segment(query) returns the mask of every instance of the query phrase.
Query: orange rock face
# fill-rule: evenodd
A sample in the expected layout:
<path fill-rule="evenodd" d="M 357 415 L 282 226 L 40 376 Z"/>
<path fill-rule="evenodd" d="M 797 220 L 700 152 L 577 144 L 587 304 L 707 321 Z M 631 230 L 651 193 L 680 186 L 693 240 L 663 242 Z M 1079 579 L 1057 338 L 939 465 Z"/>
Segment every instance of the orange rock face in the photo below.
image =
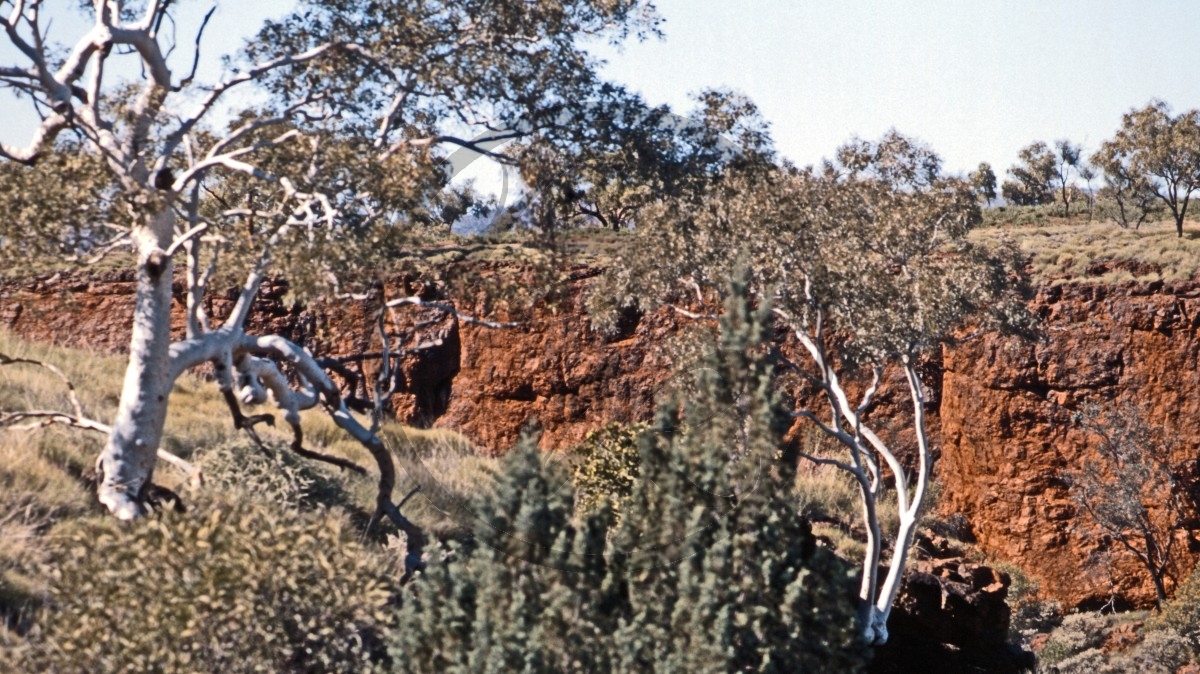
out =
<path fill-rule="evenodd" d="M 985 551 L 1014 562 L 1043 581 L 1043 589 L 1069 605 L 1106 603 L 1113 595 L 1143 607 L 1152 603 L 1154 594 L 1146 573 L 1117 543 L 1107 540 L 1076 511 L 1062 474 L 1093 459 L 1088 438 L 1072 420 L 1072 412 L 1087 403 L 1133 403 L 1142 407 L 1149 422 L 1169 429 L 1178 441 L 1173 461 L 1183 473 L 1193 475 L 1200 441 L 1195 432 L 1200 413 L 1200 374 L 1197 357 L 1200 322 L 1200 285 L 1168 287 L 1141 284 L 1122 287 L 1083 286 L 1043 288 L 1030 306 L 1042 318 L 1046 339 L 1034 344 L 991 336 L 945 350 L 941 408 L 942 458 L 938 471 L 943 487 L 943 509 L 965 513 Z M 1193 521 L 1176 531 L 1177 581 L 1194 565 L 1197 523 Z"/>
<path fill-rule="evenodd" d="M 1030 305 L 1043 319 L 1044 340 L 1036 343 L 988 335 L 945 350 L 926 363 L 931 436 L 941 455 L 935 466 L 941 486 L 941 510 L 966 515 L 982 548 L 996 558 L 1011 561 L 1041 581 L 1044 591 L 1070 605 L 1107 602 L 1114 594 L 1137 605 L 1149 605 L 1154 594 L 1144 571 L 1078 516 L 1061 474 L 1091 458 L 1087 437 L 1072 422 L 1071 413 L 1087 402 L 1134 402 L 1145 408 L 1148 420 L 1172 430 L 1178 441 L 1176 464 L 1194 472 L 1200 438 L 1194 431 L 1200 419 L 1200 285 L 1141 285 L 1043 287 Z M 458 322 L 433 309 L 397 309 L 409 351 L 403 359 L 395 412 L 406 422 L 458 429 L 489 452 L 506 452 L 531 418 L 545 427 L 544 448 L 568 447 L 605 422 L 648 419 L 656 393 L 673 369 L 665 344 L 682 325 L 672 312 L 627 317 L 616 336 L 604 337 L 593 332 L 583 311 L 583 279 L 571 284 L 559 305 L 518 316 L 487 310 L 480 301 L 457 300 L 459 310 L 500 320 L 521 320 L 520 327 L 498 330 Z M 29 338 L 112 352 L 125 350 L 133 303 L 132 278 L 112 273 L 106 276 L 69 275 L 0 285 L 0 325 Z M 282 286 L 267 286 L 250 320 L 251 331 L 278 333 L 304 344 L 319 356 L 350 356 L 380 350 L 373 319 L 378 302 L 350 302 L 304 308 L 284 306 Z M 907 394 L 893 372 L 870 418 L 883 435 L 903 446 L 912 444 Z M 1177 531 L 1178 580 L 1192 568 L 1200 524 L 1192 523 Z M 218 319 L 230 309 L 233 295 L 211 299 L 209 313 Z M 390 298 L 420 292 L 401 280 L 387 290 Z M 182 296 L 176 328 L 182 336 Z"/>
<path fill-rule="evenodd" d="M 461 322 L 435 309 L 400 307 L 391 316 L 398 321 L 406 353 L 401 362 L 399 387 L 394 402 L 398 418 L 413 425 L 446 427 L 460 431 L 488 452 L 501 453 L 512 447 L 527 424 L 534 421 L 543 428 L 542 448 L 570 447 L 590 431 L 609 421 L 642 421 L 651 415 L 655 393 L 672 370 L 665 342 L 680 327 L 675 315 L 668 311 L 622 321 L 617 334 L 605 337 L 593 331 L 583 310 L 582 279 L 566 288 L 565 297 L 551 308 L 538 308 L 530 312 L 489 311 L 479 302 L 459 300 L 454 303 L 465 314 L 521 323 L 516 327 L 497 329 Z M 126 351 L 134 300 L 133 274 L 65 275 L 0 285 L 0 326 L 29 339 L 112 353 Z M 295 307 L 284 306 L 285 285 L 265 285 L 248 321 L 248 332 L 278 334 L 303 344 L 319 357 L 343 357 L 381 351 L 374 318 L 379 300 Z M 216 325 L 231 309 L 237 295 L 233 292 L 210 298 L 207 310 Z M 421 291 L 421 285 L 399 279 L 387 287 L 389 297 L 407 296 Z M 177 287 L 174 332 L 182 339 L 184 324 L 182 288 Z M 377 361 L 368 361 L 363 372 L 374 377 Z M 347 365 L 357 373 L 357 363 Z"/>

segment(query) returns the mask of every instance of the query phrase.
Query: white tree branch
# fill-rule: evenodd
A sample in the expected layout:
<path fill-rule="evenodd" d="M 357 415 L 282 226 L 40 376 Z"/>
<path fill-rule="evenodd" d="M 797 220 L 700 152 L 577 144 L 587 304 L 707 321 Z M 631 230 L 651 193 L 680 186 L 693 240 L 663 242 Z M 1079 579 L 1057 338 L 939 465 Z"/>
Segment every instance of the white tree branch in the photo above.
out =
<path fill-rule="evenodd" d="M 495 329 L 519 327 L 523 323 L 517 322 L 502 322 L 488 321 L 461 313 L 448 304 L 423 300 L 416 296 L 411 296 L 388 301 L 385 306 L 390 308 L 406 305 L 410 305 L 427 308 L 433 308 L 454 316 L 461 322 Z"/>

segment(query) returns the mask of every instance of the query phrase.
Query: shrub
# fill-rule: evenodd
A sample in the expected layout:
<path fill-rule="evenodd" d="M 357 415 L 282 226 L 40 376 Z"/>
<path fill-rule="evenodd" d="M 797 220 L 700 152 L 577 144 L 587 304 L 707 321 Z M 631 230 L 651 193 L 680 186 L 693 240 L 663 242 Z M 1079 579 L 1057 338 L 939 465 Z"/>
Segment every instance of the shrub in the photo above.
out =
<path fill-rule="evenodd" d="M 1180 640 L 1177 635 L 1167 630 L 1147 630 L 1142 640 L 1130 658 L 1131 666 L 1126 671 L 1138 671 L 1144 674 L 1173 674 L 1184 665 L 1191 661 L 1191 654 L 1187 644 Z"/>
<path fill-rule="evenodd" d="M 1057 665 L 1089 650 L 1097 648 L 1103 643 L 1106 634 L 1107 624 L 1103 617 L 1090 613 L 1076 613 L 1064 617 L 1060 626 L 1053 633 L 1039 654 L 1039 660 L 1044 665 Z"/>
<path fill-rule="evenodd" d="M 245 496 L 258 502 L 274 504 L 284 508 L 312 508 L 322 505 L 343 504 L 346 499 L 340 485 L 317 468 L 313 462 L 293 454 L 282 441 L 268 441 L 268 452 L 263 451 L 247 438 L 239 437 L 197 452 L 197 466 L 202 471 L 207 490 Z"/>
<path fill-rule="evenodd" d="M 370 672 L 384 661 L 378 637 L 391 615 L 383 609 L 394 592 L 385 558 L 362 546 L 345 527 L 343 518 L 329 511 L 299 513 L 245 502 L 208 504 L 184 515 L 166 515 L 129 524 L 106 520 L 80 522 L 55 533 L 53 565 L 48 569 L 51 587 L 27 647 L 18 655 L 22 671 L 71 672 L 270 671 L 293 672 Z"/>
<path fill-rule="evenodd" d="M 571 520 L 574 499 L 564 473 L 542 466 L 534 439 L 527 438 L 502 460 L 496 491 L 478 496 L 472 508 L 478 525 L 475 536 L 434 546 L 427 569 L 413 581 L 404 595 L 388 648 L 398 672 L 582 672 L 611 670 L 612 635 L 617 616 L 604 608 L 612 602 L 603 552 L 607 527 L 604 513 L 591 515 L 579 526 Z"/>
<path fill-rule="evenodd" d="M 1060 605 L 1057 600 L 1041 598 L 1040 583 L 1015 564 L 1007 562 L 999 562 L 993 565 L 996 570 L 1008 574 L 1011 580 L 1006 601 L 1011 609 L 1010 629 L 1014 637 L 1022 638 L 1037 633 L 1049 631 L 1062 623 L 1063 618 Z"/>
<path fill-rule="evenodd" d="M 579 460 L 573 471 L 572 480 L 576 490 L 576 506 L 581 513 L 592 512 L 604 506 L 610 508 L 618 522 L 622 504 L 628 497 L 639 474 L 638 438 L 649 428 L 645 423 L 624 424 L 610 423 L 588 434 L 573 451 Z"/>
<path fill-rule="evenodd" d="M 1084 651 L 1058 661 L 1052 670 L 1055 674 L 1098 674 L 1107 670 L 1107 663 L 1104 655 L 1099 649 L 1091 648 Z"/>
<path fill-rule="evenodd" d="M 770 307 L 764 302 L 755 309 L 736 285 L 722 316 L 719 341 L 709 348 L 687 396 L 677 395 L 661 402 L 650 433 L 643 434 L 639 444 L 641 475 L 625 505 L 625 516 L 614 539 L 614 570 L 625 582 L 630 611 L 615 637 L 621 649 L 621 671 L 854 671 L 865 663 L 852 599 L 856 590 L 850 566 L 816 544 L 805 520 L 789 505 L 801 500 L 795 490 L 795 460 L 781 461 L 779 450 L 790 422 L 773 385 L 771 363 L 761 347 L 769 339 Z"/>
<path fill-rule="evenodd" d="M 856 671 L 866 660 L 853 607 L 854 581 L 849 566 L 816 544 L 803 519 L 790 507 L 793 466 L 780 466 L 776 456 L 787 421 L 771 388 L 770 368 L 762 349 L 770 309 L 753 310 L 744 294 L 735 294 L 722 319 L 721 343 L 711 350 L 690 397 L 664 400 L 650 433 L 641 433 L 638 443 L 640 473 L 622 506 L 623 520 L 610 541 L 608 508 L 572 519 L 578 505 L 559 468 L 543 466 L 533 440 L 527 439 L 503 460 L 495 493 L 479 495 L 474 505 L 475 537 L 437 547 L 426 571 L 406 588 L 388 650 L 400 672 L 593 672 Z"/>
<path fill-rule="evenodd" d="M 1193 653 L 1200 652 L 1200 567 L 1196 567 L 1182 584 L 1177 588 L 1174 596 L 1164 604 L 1162 610 L 1151 623 L 1152 628 L 1171 631 L 1186 643 Z"/>

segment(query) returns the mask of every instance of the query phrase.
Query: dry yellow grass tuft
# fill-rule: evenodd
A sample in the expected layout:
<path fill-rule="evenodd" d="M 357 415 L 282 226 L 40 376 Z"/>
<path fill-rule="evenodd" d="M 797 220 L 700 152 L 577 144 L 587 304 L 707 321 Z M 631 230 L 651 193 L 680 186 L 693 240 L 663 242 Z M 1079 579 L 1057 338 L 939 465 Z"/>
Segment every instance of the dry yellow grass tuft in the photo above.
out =
<path fill-rule="evenodd" d="M 1110 222 L 1087 222 L 1080 217 L 1069 221 L 1060 218 L 1043 217 L 1034 224 L 1006 224 L 981 228 L 972 233 L 972 240 L 985 245 L 999 245 L 1007 241 L 1015 244 L 1030 257 L 1032 273 L 1037 280 L 1054 284 L 1071 283 L 1111 284 L 1132 281 L 1146 282 L 1151 281 L 1180 282 L 1200 277 L 1200 223 L 1186 222 L 1182 239 L 1177 237 L 1173 222 L 1165 221 L 1144 224 L 1137 230 L 1121 228 Z"/>
<path fill-rule="evenodd" d="M 865 549 L 866 534 L 862 525 L 861 498 L 858 487 L 850 475 L 837 467 L 826 465 L 816 465 L 802 460 L 796 474 L 797 511 L 812 520 L 815 534 L 828 538 L 838 555 L 848 559 L 861 559 Z M 882 531 L 896 531 L 899 521 L 899 508 L 891 493 L 883 493 L 877 505 Z"/>
<path fill-rule="evenodd" d="M 86 477 L 105 439 L 97 433 L 57 426 L 26 431 L 0 429 L 0 542 L 0 643 L 6 639 L 5 620 L 25 601 L 43 592 L 45 585 L 37 570 L 46 549 L 45 537 L 63 522 L 104 517 Z M 473 444 L 460 434 L 444 429 L 413 430 L 397 424 L 385 424 L 381 433 L 399 460 L 397 497 L 405 495 L 420 477 L 406 474 L 405 465 L 432 478 L 454 498 L 463 500 L 493 485 L 496 459 L 478 455 Z M 198 376 L 181 376 L 173 393 L 162 448 L 188 459 L 235 440 L 238 436 L 216 385 Z M 12 357 L 40 360 L 58 366 L 76 386 L 85 414 L 106 424 L 115 413 L 126 359 L 24 341 L 0 330 L 0 352 Z M 305 447 L 351 459 L 371 470 L 372 475 L 360 476 L 322 464 L 309 464 L 347 494 L 351 506 L 370 513 L 375 499 L 376 479 L 370 454 L 336 427 L 323 411 L 314 410 L 304 413 Z M 14 364 L 0 367 L 0 411 L 36 409 L 71 410 L 65 385 L 44 369 L 32 365 Z M 407 503 L 405 513 L 420 526 L 436 533 L 454 526 L 420 495 Z M 160 465 L 154 480 L 189 499 L 186 474 L 170 465 Z M 271 446 L 283 447 L 291 437 L 288 430 L 258 427 Z"/>

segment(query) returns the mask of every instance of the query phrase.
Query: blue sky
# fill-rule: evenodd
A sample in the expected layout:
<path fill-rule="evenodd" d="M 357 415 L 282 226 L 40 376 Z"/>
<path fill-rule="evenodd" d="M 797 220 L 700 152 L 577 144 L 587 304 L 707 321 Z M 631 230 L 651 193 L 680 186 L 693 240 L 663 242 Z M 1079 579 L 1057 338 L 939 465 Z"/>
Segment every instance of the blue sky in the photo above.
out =
<path fill-rule="evenodd" d="M 1158 96 L 1178 110 L 1200 107 L 1200 52 L 1195 42 L 1200 21 L 1200 3 L 1184 1 L 1041 0 L 868 2 L 863 0 L 729 3 L 706 0 L 661 0 L 657 3 L 666 20 L 667 40 L 626 46 L 623 53 L 610 55 L 609 76 L 637 87 L 652 102 L 685 103 L 687 92 L 714 85 L 738 88 L 759 104 L 784 155 L 801 164 L 815 163 L 852 135 L 875 138 L 892 127 L 925 140 L 943 156 L 948 170 L 965 171 L 987 160 L 1001 173 L 1016 160 L 1017 150 L 1032 141 L 1068 138 L 1092 150 L 1118 128 L 1121 114 Z"/>
<path fill-rule="evenodd" d="M 596 50 L 609 61 L 604 74 L 638 90 L 652 103 L 666 103 L 686 111 L 689 93 L 711 86 L 733 87 L 755 99 L 770 122 L 780 152 L 801 165 L 816 162 L 853 135 L 873 139 L 892 127 L 925 140 L 942 155 L 949 171 L 966 171 L 981 161 L 990 161 L 1000 175 L 1015 160 L 1018 149 L 1032 141 L 1069 138 L 1091 149 L 1114 132 L 1123 113 L 1158 96 L 1178 110 L 1200 107 L 1200 50 L 1195 46 L 1200 4 L 1187 0 L 1125 1 L 1105 0 L 903 1 L 827 0 L 721 2 L 714 0 L 658 0 L 667 38 L 628 44 L 619 52 L 600 45 Z M 294 3 L 286 0 L 221 3 L 205 40 L 211 66 L 200 75 L 216 76 L 215 54 L 234 47 L 266 15 L 281 13 Z M 5 101 L 0 104 L 0 140 L 21 143 L 34 119 Z M 194 17 L 210 6 L 206 3 L 182 3 Z M 0 61 L 12 61 L 11 51 L 0 48 Z"/>

